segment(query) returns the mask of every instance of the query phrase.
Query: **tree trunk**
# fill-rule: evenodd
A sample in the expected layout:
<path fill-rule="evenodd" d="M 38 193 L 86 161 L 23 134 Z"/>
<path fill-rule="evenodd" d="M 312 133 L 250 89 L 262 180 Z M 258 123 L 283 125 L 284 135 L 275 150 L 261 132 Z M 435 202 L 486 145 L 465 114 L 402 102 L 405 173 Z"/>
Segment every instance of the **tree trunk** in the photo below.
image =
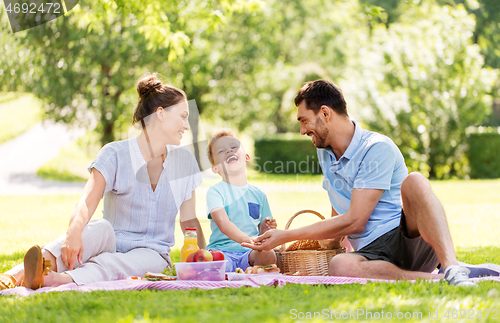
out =
<path fill-rule="evenodd" d="M 274 115 L 274 116 L 273 120 L 276 127 L 276 132 L 279 133 L 286 133 L 287 131 L 286 123 L 284 120 L 285 118 L 282 113 L 282 103 L 283 93 L 282 93 L 278 95 L 277 96 L 279 104 L 279 105 Z"/>
<path fill-rule="evenodd" d="M 102 146 L 106 145 L 106 144 L 115 140 L 114 135 L 114 125 L 113 120 L 106 120 L 105 118 L 101 118 L 102 128 L 101 142 Z"/>

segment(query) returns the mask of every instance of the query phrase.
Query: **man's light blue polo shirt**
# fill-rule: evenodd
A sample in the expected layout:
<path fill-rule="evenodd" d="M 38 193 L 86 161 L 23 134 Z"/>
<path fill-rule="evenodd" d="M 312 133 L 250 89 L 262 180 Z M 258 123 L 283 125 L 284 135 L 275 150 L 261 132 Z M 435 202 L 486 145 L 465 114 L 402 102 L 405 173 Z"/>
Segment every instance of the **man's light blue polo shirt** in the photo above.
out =
<path fill-rule="evenodd" d="M 338 214 L 345 214 L 350 208 L 352 192 L 354 188 L 375 189 L 382 189 L 384 192 L 369 219 L 364 230 L 360 233 L 348 236 L 350 242 L 354 249 L 358 250 L 369 244 L 382 235 L 397 227 L 400 221 L 402 205 L 401 198 L 401 184 L 408 174 L 404 159 L 399 149 L 389 137 L 380 134 L 362 129 L 356 122 L 352 121 L 355 126 L 355 132 L 350 144 L 338 161 L 330 147 L 323 149 L 317 149 L 318 157 L 324 175 L 323 182 L 323 188 L 327 191 L 332 205 Z"/>

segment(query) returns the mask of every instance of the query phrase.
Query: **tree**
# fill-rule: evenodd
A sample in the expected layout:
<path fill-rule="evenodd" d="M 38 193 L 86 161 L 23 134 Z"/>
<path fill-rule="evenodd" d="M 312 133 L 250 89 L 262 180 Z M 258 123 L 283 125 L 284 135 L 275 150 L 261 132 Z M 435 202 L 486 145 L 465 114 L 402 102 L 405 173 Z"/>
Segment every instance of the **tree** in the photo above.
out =
<path fill-rule="evenodd" d="M 478 1 L 470 0 L 464 3 L 468 11 L 476 16 L 476 27 L 474 31 L 473 39 L 474 43 L 478 44 L 485 59 L 485 66 L 497 69 L 500 69 L 500 2 L 495 0 L 482 0 Z M 493 97 L 493 101 L 491 114 L 485 123 L 489 125 L 500 126 L 500 76 L 496 81 L 494 86 L 490 92 Z"/>
<path fill-rule="evenodd" d="M 6 20 L 2 10 L 2 54 L 0 58 L 0 74 L 6 74 L 0 81 L 1 89 L 5 91 L 19 90 L 31 92 L 45 101 L 46 116 L 59 121 L 89 126 L 96 121 L 102 145 L 113 140 L 130 125 L 133 102 L 137 100 L 134 85 L 139 76 L 148 71 L 157 71 L 161 66 L 182 56 L 191 43 L 190 35 L 194 30 L 202 29 L 209 33 L 216 30 L 225 18 L 234 8 L 245 7 L 246 1 L 187 1 L 140 0 L 136 1 L 112 0 L 104 1 L 93 0 L 80 3 L 67 15 L 44 25 L 14 34 L 8 34 Z"/>
<path fill-rule="evenodd" d="M 295 119 L 294 95 L 303 82 L 321 77 L 326 78 L 336 77 L 341 74 L 350 49 L 342 43 L 349 38 L 349 30 L 355 30 L 358 26 L 357 14 L 360 7 L 341 1 L 297 1 L 293 2 L 267 1 L 258 11 L 243 10 L 234 12 L 225 27 L 202 41 L 194 42 L 190 52 L 175 63 L 188 67 L 185 69 L 179 68 L 182 75 L 182 82 L 190 88 L 195 85 L 200 91 L 199 104 L 203 105 L 203 114 L 225 125 L 236 127 L 241 131 L 245 130 L 255 135 L 261 135 L 267 132 L 277 132 L 298 131 L 298 124 Z M 321 66 L 331 66 L 332 61 L 336 62 L 336 66 L 327 70 Z"/>
<path fill-rule="evenodd" d="M 464 157 L 466 128 L 482 122 L 487 113 L 490 100 L 488 93 L 497 74 L 482 67 L 484 63 L 478 46 L 472 44 L 471 38 L 475 24 L 472 16 L 468 15 L 463 7 L 436 6 L 430 1 L 425 1 L 421 4 L 405 11 L 399 22 L 393 23 L 387 28 L 383 25 L 374 30 L 372 41 L 365 48 L 364 60 L 360 61 L 362 73 L 366 80 L 361 87 L 358 104 L 365 106 L 365 116 L 373 113 L 374 117 L 364 119 L 370 128 L 390 135 L 402 151 L 410 170 L 418 170 L 432 178 L 446 178 L 466 175 L 466 161 Z M 356 83 L 360 79 L 353 74 Z"/>

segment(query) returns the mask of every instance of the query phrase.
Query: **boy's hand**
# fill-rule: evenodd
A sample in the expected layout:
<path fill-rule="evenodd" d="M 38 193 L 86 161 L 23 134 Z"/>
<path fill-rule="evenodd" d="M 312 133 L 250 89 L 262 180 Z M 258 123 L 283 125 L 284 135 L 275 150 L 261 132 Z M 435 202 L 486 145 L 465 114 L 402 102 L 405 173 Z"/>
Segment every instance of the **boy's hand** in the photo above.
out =
<path fill-rule="evenodd" d="M 276 230 L 272 229 L 261 235 L 257 237 L 251 238 L 252 243 L 242 243 L 241 245 L 244 247 L 250 248 L 254 250 L 271 250 L 275 247 L 287 242 L 286 235 L 288 231 Z"/>
<path fill-rule="evenodd" d="M 277 229 L 277 223 L 275 219 L 271 217 L 267 217 L 269 218 L 265 218 L 262 224 L 262 228 L 261 233 L 262 234 L 272 229 Z"/>

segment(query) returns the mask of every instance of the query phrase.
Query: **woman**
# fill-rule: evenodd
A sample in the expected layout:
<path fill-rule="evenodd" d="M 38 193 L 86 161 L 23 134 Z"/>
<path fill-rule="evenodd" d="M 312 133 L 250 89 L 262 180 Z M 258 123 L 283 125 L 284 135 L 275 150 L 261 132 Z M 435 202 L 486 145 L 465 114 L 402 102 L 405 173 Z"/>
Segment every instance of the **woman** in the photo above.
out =
<path fill-rule="evenodd" d="M 89 167 L 90 176 L 80 200 L 72 212 L 69 226 L 65 235 L 41 248 L 35 245 L 25 254 L 24 263 L 1 275 L 4 281 L 10 279 L 20 285 L 34 289 L 44 286 L 57 286 L 68 283 L 84 284 L 92 282 L 120 279 L 130 276 L 143 276 L 146 271 L 159 272 L 172 264 L 169 257 L 170 247 L 174 245 L 175 216 L 180 211 L 181 228 L 194 227 L 198 230 L 198 246 L 205 249 L 205 240 L 198 220 L 195 214 L 195 189 L 201 182 L 198 166 L 192 154 L 179 147 L 184 131 L 189 130 L 188 117 L 189 111 L 185 93 L 180 89 L 164 84 L 154 74 L 143 76 L 138 83 L 139 101 L 134 113 L 134 124 L 139 124 L 143 130 L 138 137 L 106 144 Z M 104 194 L 103 219 L 90 220 Z"/>

